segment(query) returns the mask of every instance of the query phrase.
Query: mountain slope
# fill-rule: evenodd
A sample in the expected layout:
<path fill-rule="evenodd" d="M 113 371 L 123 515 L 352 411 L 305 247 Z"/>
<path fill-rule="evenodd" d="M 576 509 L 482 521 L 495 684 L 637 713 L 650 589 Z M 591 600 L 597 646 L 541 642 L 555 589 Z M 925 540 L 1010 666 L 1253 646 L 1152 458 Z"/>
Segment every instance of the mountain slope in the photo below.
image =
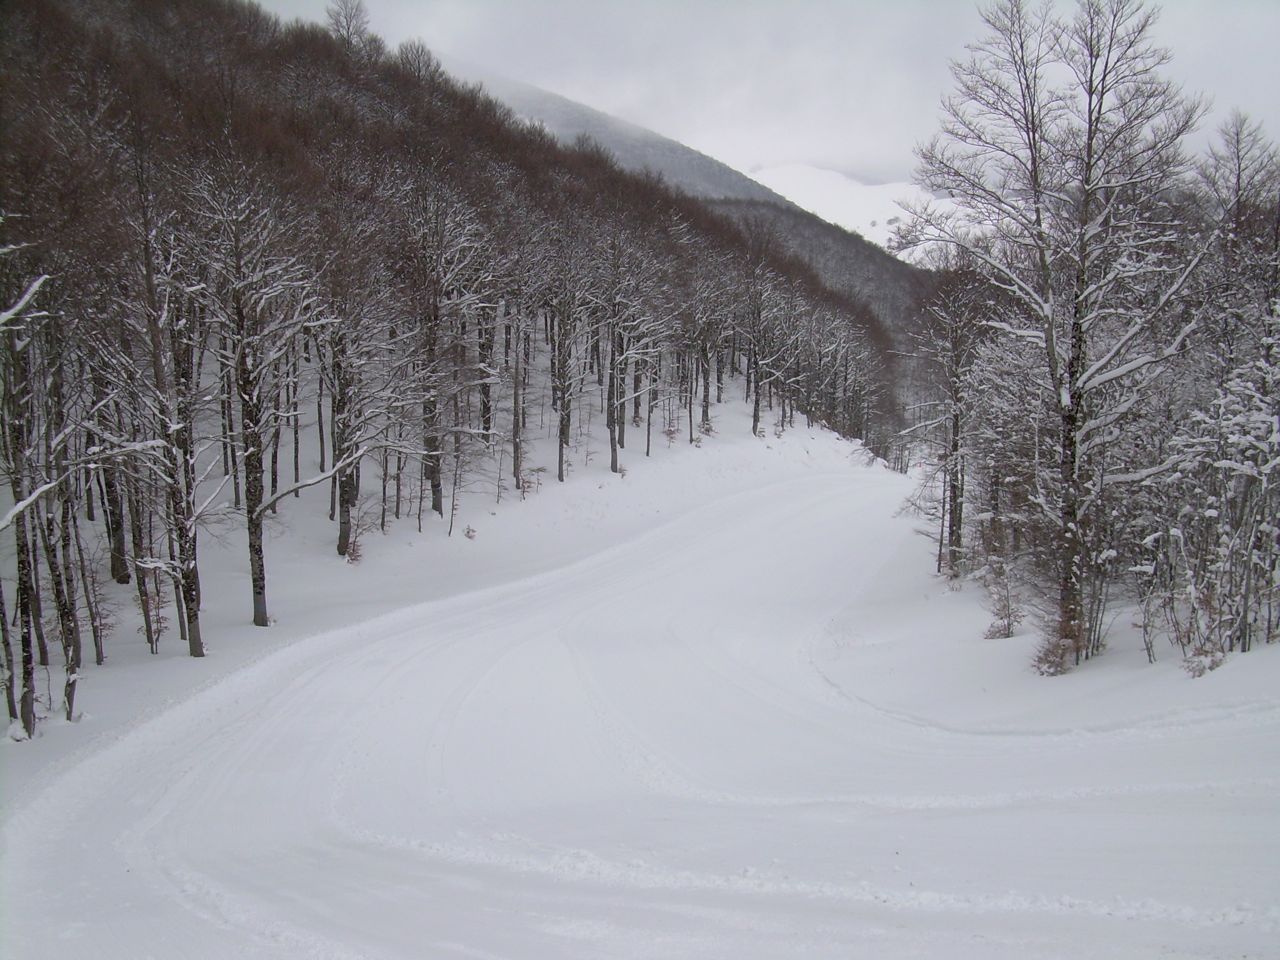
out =
<path fill-rule="evenodd" d="M 710 202 L 714 209 L 740 222 L 762 220 L 771 225 L 787 253 L 804 261 L 829 288 L 856 298 L 869 306 L 882 321 L 896 349 L 905 350 L 911 345 L 910 335 L 918 329 L 919 303 L 931 287 L 931 274 L 891 255 L 861 236 L 830 223 L 791 204 L 728 199 Z"/>
<path fill-rule="evenodd" d="M 725 164 L 672 139 L 543 89 L 487 71 L 465 61 L 444 57 L 441 61 L 449 71 L 464 80 L 481 83 L 487 92 L 510 107 L 520 118 L 540 125 L 563 143 L 571 143 L 580 136 L 588 136 L 613 154 L 623 168 L 636 172 L 648 171 L 659 174 L 671 185 L 699 198 L 716 199 L 725 198 L 788 203 L 782 196 Z"/>
<path fill-rule="evenodd" d="M 909 182 L 864 184 L 840 172 L 804 164 L 788 164 L 753 171 L 751 176 L 796 204 L 816 214 L 831 223 L 853 232 L 887 249 L 897 226 L 902 222 L 905 215 L 900 202 L 921 202 L 931 199 L 923 189 Z"/>
<path fill-rule="evenodd" d="M 902 350 L 909 344 L 909 332 L 916 328 L 916 304 L 929 287 L 929 273 L 901 260 L 851 230 L 828 221 L 730 167 L 676 141 L 545 90 L 492 73 L 467 62 L 444 59 L 446 67 L 464 79 L 477 82 L 524 119 L 540 124 L 561 142 L 571 143 L 580 136 L 590 137 L 611 153 L 625 170 L 655 172 L 677 188 L 709 202 L 716 209 L 740 221 L 748 217 L 762 217 L 775 227 L 786 251 L 806 262 L 829 288 L 868 304 L 888 331 L 895 347 Z"/>

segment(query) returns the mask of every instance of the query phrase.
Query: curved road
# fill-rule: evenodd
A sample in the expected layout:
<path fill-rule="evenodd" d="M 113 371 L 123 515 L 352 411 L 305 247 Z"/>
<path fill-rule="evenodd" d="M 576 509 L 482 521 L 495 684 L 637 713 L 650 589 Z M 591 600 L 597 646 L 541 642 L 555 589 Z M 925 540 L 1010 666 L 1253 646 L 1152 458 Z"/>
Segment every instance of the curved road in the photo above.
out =
<path fill-rule="evenodd" d="M 942 715 L 946 690 L 920 685 L 918 710 L 881 704 L 875 675 L 856 670 L 859 646 L 879 644 L 909 670 L 921 632 L 984 626 L 929 578 L 929 545 L 895 514 L 905 482 L 884 470 L 795 479 L 731 499 L 562 570 L 407 611 L 289 647 L 138 727 L 78 765 L 7 821 L 4 955 L 16 958 L 410 958 L 1263 957 L 1280 942 L 1276 710 L 1221 710 L 1039 734 Z"/>

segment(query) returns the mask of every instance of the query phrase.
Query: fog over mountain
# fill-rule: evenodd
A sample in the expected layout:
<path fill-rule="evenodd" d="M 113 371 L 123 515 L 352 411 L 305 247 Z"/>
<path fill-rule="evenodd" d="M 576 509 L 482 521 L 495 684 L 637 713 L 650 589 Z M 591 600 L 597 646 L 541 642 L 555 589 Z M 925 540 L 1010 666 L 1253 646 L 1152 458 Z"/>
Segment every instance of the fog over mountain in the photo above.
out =
<path fill-rule="evenodd" d="M 790 0 L 647 0 L 639 4 L 611 0 L 369 0 L 370 25 L 392 45 L 419 36 L 436 52 L 461 57 L 653 130 L 747 172 L 795 163 L 841 172 L 867 185 L 909 181 L 915 168 L 913 147 L 933 134 L 942 92 L 948 87 L 948 61 L 965 55 L 964 44 L 981 30 L 977 4 L 931 0 Z M 1156 40 L 1176 52 L 1168 70 L 1187 90 L 1212 92 L 1212 112 L 1190 143 L 1199 150 L 1209 142 L 1217 125 L 1237 106 L 1272 130 L 1280 129 L 1273 37 L 1280 35 L 1280 5 L 1271 0 L 1166 0 L 1154 29 Z M 322 20 L 327 0 L 273 0 L 263 5 L 283 16 Z"/>
<path fill-rule="evenodd" d="M 915 329 L 917 300 L 927 285 L 927 274 L 885 250 L 899 211 L 896 201 L 899 196 L 924 197 L 922 192 L 906 183 L 867 187 L 837 172 L 802 166 L 776 168 L 759 174 L 766 184 L 671 139 L 537 87 L 496 74 L 467 61 L 445 57 L 442 61 L 448 70 L 463 79 L 481 85 L 525 120 L 535 122 L 566 144 L 585 134 L 601 145 L 627 170 L 657 172 L 669 183 L 710 203 L 713 207 L 739 221 L 750 219 L 768 223 L 786 250 L 807 262 L 827 286 L 869 304 L 900 349 L 907 345 L 908 331 Z"/>
<path fill-rule="evenodd" d="M 923 202 L 931 199 L 928 193 L 911 183 L 899 181 L 881 184 L 863 183 L 841 172 L 807 164 L 797 163 L 759 169 L 750 172 L 753 179 L 769 187 L 792 202 L 836 225 L 857 233 L 880 246 L 889 248 L 895 229 L 906 215 L 902 204 Z"/>
<path fill-rule="evenodd" d="M 839 171 L 802 163 L 785 164 L 742 172 L 675 140 L 570 99 L 485 69 L 470 62 L 446 56 L 441 60 L 452 73 L 471 82 L 481 82 L 486 90 L 512 108 L 521 118 L 537 122 L 562 141 L 571 142 L 580 135 L 587 135 L 610 150 L 629 169 L 658 172 L 671 184 L 698 197 L 715 200 L 726 199 L 792 203 L 834 225 L 853 232 L 887 250 L 903 212 L 899 202 L 924 200 L 929 195 L 907 181 L 867 184 Z"/>
<path fill-rule="evenodd" d="M 732 167 L 669 138 L 564 97 L 488 70 L 466 61 L 446 56 L 441 61 L 451 73 L 467 81 L 481 83 L 488 92 L 512 108 L 520 118 L 538 123 L 563 142 L 570 143 L 579 136 L 587 135 L 608 149 L 627 169 L 659 173 L 671 184 L 695 196 L 712 199 L 727 198 L 786 202 L 783 197 Z"/>

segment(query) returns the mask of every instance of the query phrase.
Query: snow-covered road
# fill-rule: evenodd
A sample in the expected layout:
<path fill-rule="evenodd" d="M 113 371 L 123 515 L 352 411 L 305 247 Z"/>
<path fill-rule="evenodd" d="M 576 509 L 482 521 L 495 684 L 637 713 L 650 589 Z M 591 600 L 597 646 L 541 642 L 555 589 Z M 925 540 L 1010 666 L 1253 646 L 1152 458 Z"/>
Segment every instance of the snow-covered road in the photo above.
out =
<path fill-rule="evenodd" d="M 1025 657 L 981 638 L 987 619 L 971 595 L 949 592 L 929 575 L 929 544 L 895 513 L 909 485 L 884 469 L 855 469 L 789 479 L 734 496 L 568 566 L 291 645 L 133 729 L 68 770 L 6 821 L 5 956 L 40 958 L 376 958 L 1259 957 L 1280 955 L 1280 709 L 1243 658 L 1203 682 L 1127 669 L 1050 681 L 1030 676 Z M 1254 661 L 1276 677 L 1274 650 Z M 1151 695 L 1130 703 L 1134 683 Z"/>

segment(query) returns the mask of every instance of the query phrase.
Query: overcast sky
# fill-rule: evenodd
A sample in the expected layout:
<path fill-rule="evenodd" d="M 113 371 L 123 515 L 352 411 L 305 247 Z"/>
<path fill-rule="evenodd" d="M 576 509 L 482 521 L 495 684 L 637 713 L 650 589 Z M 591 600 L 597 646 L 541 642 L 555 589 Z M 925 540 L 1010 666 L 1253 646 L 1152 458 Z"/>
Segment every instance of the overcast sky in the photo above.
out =
<path fill-rule="evenodd" d="M 868 182 L 910 179 L 913 146 L 935 131 L 939 98 L 950 86 L 947 62 L 982 32 L 971 0 L 513 0 L 365 0 L 374 29 L 392 44 L 417 36 L 436 50 L 560 94 L 670 136 L 745 171 L 786 163 L 805 163 L 841 171 Z M 1158 37 L 1175 55 L 1169 73 L 1190 90 L 1211 94 L 1215 108 L 1211 128 L 1234 106 L 1263 122 L 1271 139 L 1280 139 L 1280 73 L 1275 45 L 1280 34 L 1280 0 L 1165 0 Z M 327 0 L 265 0 L 264 5 L 283 16 L 322 20 Z"/>

